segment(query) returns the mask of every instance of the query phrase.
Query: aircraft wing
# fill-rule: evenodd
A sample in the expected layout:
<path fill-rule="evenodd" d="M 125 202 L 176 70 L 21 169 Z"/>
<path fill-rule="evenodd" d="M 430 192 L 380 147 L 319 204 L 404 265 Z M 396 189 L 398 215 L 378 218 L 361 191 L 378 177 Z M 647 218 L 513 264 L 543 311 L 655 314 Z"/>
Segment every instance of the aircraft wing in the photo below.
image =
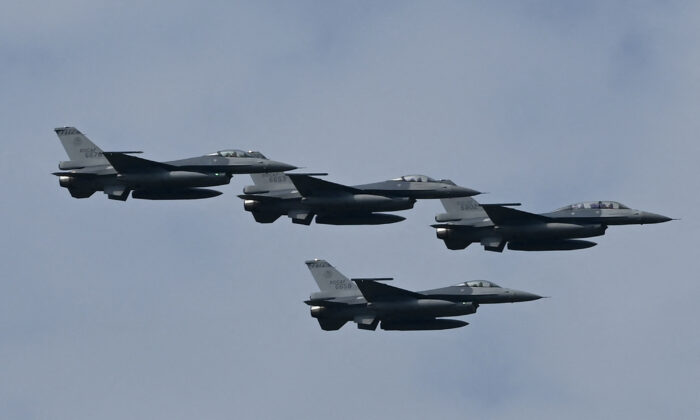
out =
<path fill-rule="evenodd" d="M 259 195 L 253 194 L 242 194 L 237 196 L 240 198 L 246 200 L 255 200 L 261 202 L 277 202 L 281 200 L 281 198 L 276 196 Z"/>
<path fill-rule="evenodd" d="M 338 193 L 346 193 L 357 194 L 362 192 L 362 191 L 352 187 L 323 180 L 308 175 L 296 174 L 286 174 L 292 181 L 298 192 L 303 196 L 326 195 Z"/>
<path fill-rule="evenodd" d="M 133 156 L 120 152 L 103 152 L 104 156 L 118 173 L 151 172 L 161 170 L 175 170 L 177 167 L 159 162 Z"/>
<path fill-rule="evenodd" d="M 485 204 L 481 206 L 495 225 L 507 225 L 518 224 L 539 223 L 551 221 L 550 218 L 536 214 L 514 209 L 500 205 L 491 205 Z"/>
<path fill-rule="evenodd" d="M 409 298 L 413 299 L 426 297 L 425 296 L 415 292 L 377 282 L 378 281 L 367 279 L 352 279 L 357 285 L 365 299 L 369 302 L 377 301 L 398 300 Z"/>

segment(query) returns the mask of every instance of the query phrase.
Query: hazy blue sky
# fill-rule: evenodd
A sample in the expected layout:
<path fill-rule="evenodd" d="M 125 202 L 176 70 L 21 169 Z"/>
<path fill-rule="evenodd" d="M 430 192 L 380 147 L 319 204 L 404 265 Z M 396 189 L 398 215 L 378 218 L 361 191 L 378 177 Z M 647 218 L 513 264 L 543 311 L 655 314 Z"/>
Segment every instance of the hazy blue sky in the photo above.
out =
<path fill-rule="evenodd" d="M 0 16 L 0 119 L 7 128 L 0 167 L 2 214 L 0 300 L 0 417 L 4 419 L 379 418 L 695 418 L 700 410 L 700 331 L 697 324 L 699 255 L 700 117 L 700 5 L 693 1 L 327 2 L 107 2 L 77 0 L 60 2 L 29 1 L 6 4 Z M 272 158 L 330 174 L 329 181 L 365 183 L 409 173 L 424 173 L 486 192 L 483 201 L 522 201 L 524 210 L 545 211 L 576 201 L 608 199 L 684 220 L 659 225 L 612 227 L 593 249 L 558 253 L 488 253 L 475 246 L 459 252 L 447 250 L 430 227 L 440 202 L 421 202 L 398 224 L 375 227 L 297 226 L 282 218 L 272 225 L 257 225 L 236 196 L 251 179 L 237 176 L 218 198 L 187 202 L 111 201 L 99 193 L 86 200 L 73 200 L 50 174 L 66 156 L 52 128 L 76 125 L 105 150 L 144 150 L 146 158 L 167 160 L 229 148 L 257 149 Z M 335 333 L 322 332 L 302 302 L 316 287 L 303 261 L 323 257 L 351 277 L 394 276 L 399 287 L 425 289 L 480 278 L 553 298 L 520 304 L 482 306 L 466 328 L 448 331 L 407 333 L 358 331 L 352 324 Z"/>

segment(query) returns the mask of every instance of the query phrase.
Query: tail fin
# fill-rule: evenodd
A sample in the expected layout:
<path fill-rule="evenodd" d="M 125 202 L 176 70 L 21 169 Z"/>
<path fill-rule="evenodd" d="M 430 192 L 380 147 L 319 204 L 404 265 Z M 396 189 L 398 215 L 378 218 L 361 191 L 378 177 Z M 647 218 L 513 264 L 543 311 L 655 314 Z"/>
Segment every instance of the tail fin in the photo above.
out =
<path fill-rule="evenodd" d="M 489 218 L 481 205 L 477 201 L 470 197 L 460 197 L 458 198 L 452 198 L 440 199 L 447 213 L 442 213 L 435 216 L 435 220 L 438 222 L 443 222 L 456 220 L 473 219 L 475 220 Z"/>
<path fill-rule="evenodd" d="M 333 267 L 331 264 L 324 260 L 315 259 L 306 262 L 306 263 L 319 288 L 323 293 L 333 297 L 358 296 L 362 294 L 356 284 Z"/>
<path fill-rule="evenodd" d="M 103 151 L 75 127 L 62 127 L 54 129 L 59 138 L 66 152 L 70 159 L 70 163 L 74 165 L 88 166 L 107 164 L 109 163 L 103 155 Z"/>
<path fill-rule="evenodd" d="M 289 177 L 285 174 L 281 172 L 272 172 L 270 173 L 266 173 L 250 174 L 251 178 L 257 189 L 268 191 L 284 190 L 289 189 L 295 189 L 294 185 Z"/>
<path fill-rule="evenodd" d="M 460 197 L 458 198 L 449 198 L 441 199 L 443 206 L 448 213 L 452 213 L 457 214 L 481 209 L 480 205 L 477 201 L 470 197 Z"/>

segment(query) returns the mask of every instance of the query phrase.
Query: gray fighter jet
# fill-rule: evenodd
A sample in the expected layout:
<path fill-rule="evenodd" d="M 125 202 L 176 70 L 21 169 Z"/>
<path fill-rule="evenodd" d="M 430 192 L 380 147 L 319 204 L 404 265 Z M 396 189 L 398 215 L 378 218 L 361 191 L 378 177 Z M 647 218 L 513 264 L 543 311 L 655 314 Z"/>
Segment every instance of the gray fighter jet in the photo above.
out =
<path fill-rule="evenodd" d="M 480 193 L 471 189 L 458 186 L 449 180 L 438 180 L 422 175 L 404 176 L 390 180 L 362 185 L 348 186 L 322 180 L 306 174 L 267 173 L 269 174 L 250 174 L 255 185 L 245 187 L 243 195 L 238 196 L 244 200 L 244 209 L 252 213 L 258 223 L 272 223 L 282 215 L 287 215 L 293 223 L 309 225 L 315 216 L 316 223 L 336 225 L 373 225 L 399 222 L 406 218 L 397 215 L 381 213 L 387 211 L 399 211 L 413 208 L 417 199 L 426 199 L 473 196 Z"/>
<path fill-rule="evenodd" d="M 382 330 L 439 330 L 457 328 L 469 325 L 465 321 L 443 318 L 448 317 L 473 314 L 481 304 L 522 302 L 540 299 L 541 296 L 525 292 L 502 288 L 494 283 L 483 280 L 470 281 L 447 287 L 417 292 L 407 290 L 380 283 L 392 278 L 381 278 L 349 279 L 324 260 L 314 259 L 306 263 L 321 291 L 313 293 L 305 303 L 310 306 L 311 316 L 317 319 L 323 330 L 339 330 L 347 321 L 354 321 L 360 329 L 375 330 L 380 322 Z"/>
<path fill-rule="evenodd" d="M 500 204 L 479 204 L 475 199 L 465 198 L 441 200 L 447 213 L 438 214 L 435 219 L 438 224 L 431 225 L 436 229 L 437 238 L 444 240 L 447 248 L 454 250 L 463 249 L 473 242 L 480 242 L 486 250 L 502 252 L 507 243 L 508 249 L 527 251 L 572 250 L 592 247 L 597 243 L 578 239 L 603 235 L 609 225 L 641 224 L 663 223 L 672 219 L 665 216 L 633 209 L 615 201 L 597 201 L 585 202 L 569 205 L 548 213 L 534 214 L 507 207 L 520 203 Z"/>
<path fill-rule="evenodd" d="M 156 200 L 200 199 L 221 195 L 220 191 L 202 188 L 228 184 L 233 174 L 245 174 L 265 172 L 276 172 L 297 169 L 289 164 L 269 160 L 259 152 L 246 152 L 238 150 L 224 150 L 208 155 L 167 162 L 158 162 L 129 155 L 137 152 L 104 152 L 73 126 L 54 129 L 71 160 L 58 163 L 61 172 L 55 172 L 61 186 L 68 189 L 71 195 L 76 198 L 87 198 L 97 191 L 103 191 L 111 199 L 125 201 L 132 190 L 132 198 Z"/>

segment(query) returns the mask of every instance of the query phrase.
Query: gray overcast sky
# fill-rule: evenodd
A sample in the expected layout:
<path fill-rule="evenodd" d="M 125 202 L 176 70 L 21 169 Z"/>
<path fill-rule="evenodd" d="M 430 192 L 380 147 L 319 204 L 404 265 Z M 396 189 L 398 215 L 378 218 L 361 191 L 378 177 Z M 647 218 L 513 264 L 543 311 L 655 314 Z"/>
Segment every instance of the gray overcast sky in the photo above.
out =
<path fill-rule="evenodd" d="M 0 417 L 8 419 L 365 418 L 475 417 L 480 418 L 695 418 L 700 410 L 700 334 L 696 325 L 700 263 L 698 210 L 700 106 L 700 5 L 691 1 L 334 2 L 104 2 L 74 0 L 61 2 L 26 1 L 6 4 L 0 17 L 0 119 L 7 128 L 0 167 L 2 216 L 0 298 Z M 525 210 L 545 211 L 579 200 L 609 199 L 683 220 L 661 225 L 614 227 L 592 249 L 560 253 L 486 253 L 476 246 L 460 252 L 448 251 L 429 226 L 440 203 L 423 201 L 399 224 L 374 227 L 297 226 L 282 218 L 273 225 L 256 225 L 236 195 L 251 180 L 236 176 L 220 198 L 187 202 L 109 201 L 100 193 L 87 200 L 73 200 L 50 173 L 66 157 L 52 128 L 74 124 L 105 150 L 144 150 L 147 158 L 167 160 L 229 148 L 257 149 L 275 159 L 330 173 L 329 181 L 361 183 L 421 172 L 490 193 L 482 201 L 523 201 Z M 553 298 L 523 304 L 482 306 L 465 329 L 417 333 L 365 332 L 348 325 L 334 334 L 321 331 L 302 302 L 316 287 L 302 261 L 324 257 L 349 276 L 394 276 L 398 287 L 423 289 L 481 278 Z"/>

